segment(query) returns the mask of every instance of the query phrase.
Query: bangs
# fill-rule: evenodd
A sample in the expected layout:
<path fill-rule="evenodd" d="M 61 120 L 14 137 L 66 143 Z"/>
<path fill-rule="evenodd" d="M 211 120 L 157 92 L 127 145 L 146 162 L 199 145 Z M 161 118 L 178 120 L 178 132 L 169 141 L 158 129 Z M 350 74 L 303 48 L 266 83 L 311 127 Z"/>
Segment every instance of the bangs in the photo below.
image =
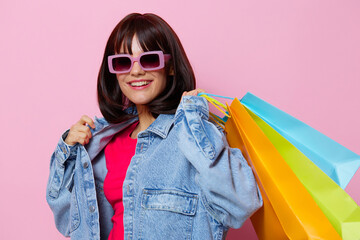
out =
<path fill-rule="evenodd" d="M 152 51 L 161 50 L 165 53 L 168 53 L 169 49 L 166 39 L 166 34 L 161 31 L 161 26 L 142 16 L 137 16 L 124 22 L 122 28 L 121 26 L 122 31 L 119 31 L 117 34 L 114 46 L 114 53 L 120 53 L 121 47 L 125 53 L 132 54 L 132 43 L 134 36 L 136 36 L 143 51 Z"/>

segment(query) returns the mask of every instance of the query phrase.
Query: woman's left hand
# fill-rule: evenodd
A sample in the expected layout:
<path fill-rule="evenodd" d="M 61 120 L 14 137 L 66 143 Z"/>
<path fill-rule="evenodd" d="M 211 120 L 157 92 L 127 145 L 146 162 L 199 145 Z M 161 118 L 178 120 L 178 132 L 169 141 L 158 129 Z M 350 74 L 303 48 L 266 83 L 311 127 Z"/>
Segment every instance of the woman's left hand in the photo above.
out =
<path fill-rule="evenodd" d="M 185 91 L 182 96 L 188 96 L 188 95 L 192 96 L 196 96 L 199 94 L 197 93 L 205 92 L 205 90 L 201 89 L 194 89 L 196 90 L 188 91 L 190 92 Z"/>

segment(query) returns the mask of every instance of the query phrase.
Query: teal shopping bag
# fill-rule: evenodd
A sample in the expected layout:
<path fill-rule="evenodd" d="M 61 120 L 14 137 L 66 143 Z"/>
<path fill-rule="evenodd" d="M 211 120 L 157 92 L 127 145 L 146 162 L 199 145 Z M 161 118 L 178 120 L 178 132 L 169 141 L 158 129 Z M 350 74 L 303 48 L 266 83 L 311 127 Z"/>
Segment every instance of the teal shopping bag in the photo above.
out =
<path fill-rule="evenodd" d="M 344 189 L 360 166 L 360 156 L 341 145 L 313 128 L 261 99 L 250 93 L 248 93 L 241 99 L 241 103 L 262 119 L 291 143 L 305 155 L 342 188 Z"/>

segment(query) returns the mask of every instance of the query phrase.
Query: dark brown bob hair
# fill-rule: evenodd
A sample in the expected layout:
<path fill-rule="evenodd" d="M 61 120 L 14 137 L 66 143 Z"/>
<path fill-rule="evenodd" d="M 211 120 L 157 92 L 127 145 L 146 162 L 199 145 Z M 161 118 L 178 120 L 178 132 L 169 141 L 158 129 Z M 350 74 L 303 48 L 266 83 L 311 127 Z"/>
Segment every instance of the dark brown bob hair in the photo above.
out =
<path fill-rule="evenodd" d="M 134 35 L 136 35 L 143 50 L 144 51 L 152 51 L 161 50 L 166 54 L 171 54 L 171 59 L 166 63 L 167 82 L 164 91 L 151 102 L 147 106 L 152 115 L 156 117 L 160 114 L 171 114 L 175 113 L 183 92 L 195 89 L 196 83 L 194 73 L 181 43 L 178 37 L 172 28 L 161 18 L 154 14 L 145 14 L 133 13 L 128 15 L 118 23 L 112 32 L 107 42 L 102 62 L 98 76 L 97 89 L 98 101 L 100 110 L 105 119 L 111 123 L 118 123 L 135 116 L 134 113 L 130 114 L 124 110 L 134 105 L 125 97 L 120 88 L 115 74 L 110 73 L 108 67 L 108 56 L 118 53 L 123 45 L 129 54 L 132 54 L 131 46 Z M 173 74 L 169 74 L 170 70 Z"/>

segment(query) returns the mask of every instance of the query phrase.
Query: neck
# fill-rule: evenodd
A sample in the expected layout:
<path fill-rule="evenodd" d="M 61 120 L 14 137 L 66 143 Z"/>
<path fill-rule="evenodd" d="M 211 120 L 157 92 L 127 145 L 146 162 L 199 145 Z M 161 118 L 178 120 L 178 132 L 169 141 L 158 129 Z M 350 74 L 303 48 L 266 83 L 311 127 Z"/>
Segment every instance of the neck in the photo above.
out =
<path fill-rule="evenodd" d="M 142 131 L 146 130 L 155 120 L 155 119 L 149 111 L 147 107 L 144 105 L 136 105 L 137 111 L 138 111 L 139 123 L 132 133 L 131 136 L 133 138 L 137 138 L 137 134 Z"/>

